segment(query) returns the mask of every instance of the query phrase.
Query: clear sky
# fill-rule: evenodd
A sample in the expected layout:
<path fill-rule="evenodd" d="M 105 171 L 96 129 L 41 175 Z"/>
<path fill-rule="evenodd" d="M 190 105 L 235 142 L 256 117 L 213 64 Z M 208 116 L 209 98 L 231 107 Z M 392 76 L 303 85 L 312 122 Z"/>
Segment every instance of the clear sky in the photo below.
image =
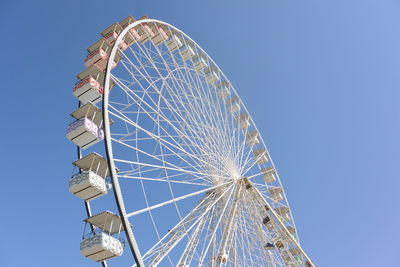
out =
<path fill-rule="evenodd" d="M 68 114 L 77 106 L 71 92 L 76 73 L 82 70 L 86 47 L 96 40 L 100 31 L 110 24 L 131 14 L 136 17 L 147 15 L 173 24 L 197 41 L 219 65 L 238 91 L 266 141 L 285 187 L 303 247 L 318 266 L 399 266 L 399 214 L 400 89 L 400 1 L 392 0 L 213 1 L 0 1 L 1 51 L 1 100 L 0 109 L 3 121 L 0 133 L 2 178 L 0 228 L 2 240 L 0 244 L 0 266 L 99 266 L 78 255 L 84 215 L 82 203 L 68 193 L 67 185 L 75 155 L 75 148 L 65 137 L 65 128 L 70 121 Z"/>

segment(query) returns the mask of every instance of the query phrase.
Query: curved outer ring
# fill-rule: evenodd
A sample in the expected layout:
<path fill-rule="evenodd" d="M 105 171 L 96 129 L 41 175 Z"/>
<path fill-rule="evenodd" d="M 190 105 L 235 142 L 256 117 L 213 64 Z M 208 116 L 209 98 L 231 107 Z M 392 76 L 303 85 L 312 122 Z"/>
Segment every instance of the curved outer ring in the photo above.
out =
<path fill-rule="evenodd" d="M 134 27 L 143 23 L 148 23 L 150 22 L 163 24 L 182 33 L 199 48 L 218 69 L 226 81 L 231 84 L 227 78 L 208 54 L 193 40 L 191 38 L 175 27 L 165 22 L 154 19 L 143 19 L 134 22 L 125 28 L 119 35 L 113 46 L 108 60 L 104 84 L 103 101 L 103 116 L 105 140 L 105 146 L 109 169 L 113 187 L 114 194 L 117 205 L 122 221 L 123 226 L 127 236 L 128 242 L 136 263 L 140 267 L 145 267 L 133 232 L 128 219 L 119 183 L 113 158 L 112 146 L 110 129 L 108 109 L 110 78 L 112 68 L 112 64 L 118 48 L 118 45 L 129 30 Z M 300 250 L 303 255 L 313 267 L 314 266 L 311 260 L 302 248 L 299 243 L 286 228 L 283 222 L 277 216 L 277 220 L 285 230 L 291 240 Z M 257 128 L 253 120 L 250 115 L 250 119 L 254 127 L 259 134 L 262 143 L 267 152 L 269 158 L 279 180 L 280 182 L 279 176 L 276 169 L 269 152 L 260 133 Z M 283 190 L 284 197 L 289 208 L 290 209 L 289 203 Z M 293 216 L 290 211 L 291 218 L 294 228 L 295 226 Z M 236 95 L 240 98 L 233 86 L 230 86 Z M 244 104 L 243 106 L 247 114 L 249 114 L 247 109 Z M 262 194 L 257 190 L 265 202 L 268 204 L 262 196 Z"/>

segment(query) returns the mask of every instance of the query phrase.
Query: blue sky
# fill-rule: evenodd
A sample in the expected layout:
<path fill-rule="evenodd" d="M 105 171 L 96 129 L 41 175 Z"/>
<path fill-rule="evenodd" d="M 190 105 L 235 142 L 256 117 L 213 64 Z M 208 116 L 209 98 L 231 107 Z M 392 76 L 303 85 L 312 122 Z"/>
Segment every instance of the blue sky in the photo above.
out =
<path fill-rule="evenodd" d="M 400 216 L 398 207 L 400 132 L 399 120 L 400 72 L 400 1 L 388 0 L 282 1 L 205 1 L 41 1 L 0 1 L 0 23 L 2 30 L 1 52 L 2 102 L 0 106 L 3 124 L 0 134 L 2 175 L 2 192 L 0 196 L 3 215 L 0 219 L 3 240 L 0 244 L 0 266 L 98 266 L 78 255 L 84 215 L 83 205 L 67 192 L 67 183 L 72 171 L 71 163 L 75 156 L 75 148 L 65 137 L 65 128 L 70 121 L 68 114 L 77 106 L 70 90 L 75 82 L 75 74 L 81 70 L 86 47 L 96 40 L 100 31 L 110 24 L 131 14 L 136 17 L 147 15 L 173 24 L 197 41 L 219 65 L 238 91 L 266 141 L 285 187 L 303 247 L 318 266 L 398 266 L 399 235 Z"/>

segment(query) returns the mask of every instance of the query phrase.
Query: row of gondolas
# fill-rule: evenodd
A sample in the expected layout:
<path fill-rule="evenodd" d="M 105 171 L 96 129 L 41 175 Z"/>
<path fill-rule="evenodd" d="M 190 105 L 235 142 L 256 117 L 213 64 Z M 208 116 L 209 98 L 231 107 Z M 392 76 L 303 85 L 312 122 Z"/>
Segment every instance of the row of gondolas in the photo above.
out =
<path fill-rule="evenodd" d="M 179 53 L 184 61 L 191 65 L 197 71 L 203 74 L 206 83 L 215 87 L 219 97 L 224 100 L 227 106 L 227 110 L 235 116 L 240 130 L 246 130 L 246 145 L 253 147 L 253 155 L 255 162 L 261 166 L 265 166 L 268 161 L 267 151 L 263 148 L 256 148 L 260 141 L 258 131 L 247 131 L 251 124 L 250 116 L 246 113 L 240 113 L 241 109 L 240 99 L 236 96 L 232 96 L 229 83 L 221 79 L 217 68 L 210 66 L 206 57 L 196 53 L 195 47 L 177 32 L 160 23 L 144 21 L 136 26 L 131 28 L 118 44 L 115 44 L 120 33 L 135 21 L 134 17 L 129 16 L 119 23 L 114 23 L 101 32 L 102 37 L 87 49 L 88 54 L 84 61 L 86 69 L 77 74 L 78 81 L 73 88 L 73 94 L 80 102 L 79 108 L 70 114 L 75 120 L 67 127 L 67 138 L 83 150 L 90 147 L 104 139 L 102 111 L 95 105 L 102 100 L 105 74 L 111 51 L 114 45 L 118 45 L 119 50 L 123 51 L 135 43 L 141 45 L 150 41 L 155 46 L 159 47 L 163 45 L 171 53 Z M 83 237 L 80 247 L 81 254 L 86 257 L 99 262 L 119 256 L 123 253 L 124 241 L 116 237 L 124 230 L 119 216 L 109 211 L 105 211 L 85 219 L 85 228 L 87 224 L 96 229 Z M 79 172 L 70 179 L 69 190 L 72 194 L 85 201 L 90 201 L 106 194 L 111 186 L 105 181 L 109 175 L 107 159 L 94 152 L 79 159 L 73 163 Z M 295 248 L 284 250 L 285 244 L 284 240 L 277 240 L 264 246 L 268 250 L 277 249 L 281 250 L 281 255 L 288 264 L 293 264 L 293 255 L 298 258 L 299 251 Z M 282 188 L 278 186 L 269 186 L 268 191 L 271 200 L 278 203 L 284 199 Z M 271 167 L 260 168 L 265 181 L 269 184 L 276 181 L 275 170 Z M 275 210 L 283 222 L 290 220 L 289 208 L 280 204 Z M 113 69 L 118 65 L 121 55 L 117 52 L 111 65 Z M 267 227 L 272 227 L 271 221 L 268 216 L 262 222 Z M 289 225 L 287 229 L 292 235 L 296 230 Z M 226 261 L 228 256 L 221 255 L 219 260 Z M 144 20 L 148 17 L 143 17 L 139 20 Z"/>

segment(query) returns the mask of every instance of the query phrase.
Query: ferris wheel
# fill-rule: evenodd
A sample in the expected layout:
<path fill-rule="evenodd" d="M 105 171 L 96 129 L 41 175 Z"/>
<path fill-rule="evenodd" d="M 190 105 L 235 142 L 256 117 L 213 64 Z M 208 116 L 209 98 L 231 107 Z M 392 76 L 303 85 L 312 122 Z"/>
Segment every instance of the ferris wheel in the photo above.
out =
<path fill-rule="evenodd" d="M 81 255 L 106 265 L 109 259 L 131 255 L 136 266 L 315 266 L 299 244 L 296 228 L 280 179 L 261 135 L 238 94 L 220 68 L 197 43 L 179 29 L 165 22 L 145 17 L 137 20 L 129 16 L 119 23 L 115 23 L 100 33 L 102 37 L 87 49 L 86 68 L 77 75 L 78 81 L 72 90 L 79 103 L 78 109 L 70 114 L 74 119 L 67 129 L 67 138 L 77 145 L 79 158 L 73 163 L 75 171 L 69 182 L 69 191 L 84 201 L 87 215 L 84 221 L 85 231 L 80 244 Z"/>

